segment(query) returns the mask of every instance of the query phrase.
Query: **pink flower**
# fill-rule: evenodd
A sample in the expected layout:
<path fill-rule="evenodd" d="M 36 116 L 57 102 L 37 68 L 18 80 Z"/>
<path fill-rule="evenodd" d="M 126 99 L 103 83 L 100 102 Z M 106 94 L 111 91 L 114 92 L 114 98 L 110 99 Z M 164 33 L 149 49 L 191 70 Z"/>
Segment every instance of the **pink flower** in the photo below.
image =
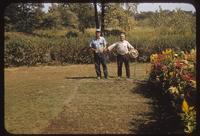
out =
<path fill-rule="evenodd" d="M 194 79 L 192 74 L 190 73 L 185 73 L 187 74 L 182 74 L 181 76 L 183 80 L 185 80 L 189 81 Z"/>

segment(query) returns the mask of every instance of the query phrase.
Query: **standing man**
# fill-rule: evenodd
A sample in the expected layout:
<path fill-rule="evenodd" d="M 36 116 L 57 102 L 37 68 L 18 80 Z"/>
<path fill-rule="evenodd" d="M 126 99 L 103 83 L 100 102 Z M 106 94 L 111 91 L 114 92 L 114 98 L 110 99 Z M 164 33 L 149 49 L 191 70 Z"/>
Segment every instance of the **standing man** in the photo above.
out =
<path fill-rule="evenodd" d="M 101 77 L 101 73 L 100 64 L 102 64 L 104 74 L 104 78 L 107 79 L 108 77 L 107 67 L 106 62 L 106 57 L 104 53 L 104 51 L 106 48 L 106 43 L 107 45 L 105 38 L 101 36 L 100 37 L 101 33 L 100 29 L 96 29 L 96 37 L 91 41 L 90 46 L 91 50 L 94 52 L 94 56 L 95 68 L 97 76 L 97 79 L 100 79 Z"/>
<path fill-rule="evenodd" d="M 130 73 L 129 58 L 129 54 L 128 56 L 129 50 L 135 49 L 134 48 L 129 42 L 125 40 L 125 34 L 123 33 L 121 33 L 120 37 L 120 41 L 113 44 L 108 47 L 108 51 L 110 51 L 114 48 L 116 48 L 117 52 L 117 58 L 118 74 L 118 75 L 119 80 L 122 76 L 122 67 L 123 63 L 125 64 L 126 72 L 126 77 L 129 78 L 130 78 Z"/>

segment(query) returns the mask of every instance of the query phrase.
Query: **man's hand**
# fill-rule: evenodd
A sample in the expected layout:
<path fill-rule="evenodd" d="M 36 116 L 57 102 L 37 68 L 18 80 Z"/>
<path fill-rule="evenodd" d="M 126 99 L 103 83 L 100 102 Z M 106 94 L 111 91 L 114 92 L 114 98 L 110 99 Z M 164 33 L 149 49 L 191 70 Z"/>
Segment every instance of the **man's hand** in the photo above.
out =
<path fill-rule="evenodd" d="M 92 51 L 96 51 L 96 49 L 92 48 L 89 49 Z"/>
<path fill-rule="evenodd" d="M 109 50 L 107 47 L 105 48 L 104 49 L 105 52 L 109 52 Z"/>

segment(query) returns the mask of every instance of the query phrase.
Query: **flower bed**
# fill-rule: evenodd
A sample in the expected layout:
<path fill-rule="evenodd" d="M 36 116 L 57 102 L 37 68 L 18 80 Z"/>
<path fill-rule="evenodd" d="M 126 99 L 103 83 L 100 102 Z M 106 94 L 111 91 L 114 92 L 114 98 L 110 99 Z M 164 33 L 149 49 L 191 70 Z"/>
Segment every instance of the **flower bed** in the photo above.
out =
<path fill-rule="evenodd" d="M 181 119 L 183 120 L 184 130 L 187 133 L 191 133 L 195 131 L 196 129 L 196 49 L 193 49 L 189 52 L 183 52 L 183 51 L 176 53 L 171 49 L 165 49 L 167 50 L 160 52 L 162 53 L 154 54 L 150 55 L 150 59 L 152 66 L 151 71 L 149 79 L 153 84 L 161 85 L 161 91 L 162 89 L 164 94 L 169 95 L 171 100 L 170 100 L 173 106 L 176 110 L 178 115 L 180 115 Z"/>

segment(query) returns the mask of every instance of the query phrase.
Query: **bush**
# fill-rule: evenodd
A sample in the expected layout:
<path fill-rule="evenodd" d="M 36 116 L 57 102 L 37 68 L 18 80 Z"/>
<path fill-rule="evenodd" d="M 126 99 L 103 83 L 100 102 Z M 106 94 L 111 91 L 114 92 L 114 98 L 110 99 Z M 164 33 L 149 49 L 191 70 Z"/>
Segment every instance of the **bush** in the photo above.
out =
<path fill-rule="evenodd" d="M 89 45 L 90 42 L 95 35 L 95 29 L 88 29 L 83 33 L 73 29 L 71 30 L 63 29 L 61 30 L 53 29 L 51 30 L 36 30 L 31 34 L 27 34 L 16 32 L 9 32 L 5 33 L 5 48 L 4 52 L 5 56 L 4 58 L 5 66 L 13 66 L 30 65 L 34 65 L 44 63 L 51 63 L 58 62 L 62 64 L 65 63 L 93 63 L 93 54 L 88 51 Z M 149 56 L 153 53 L 156 53 L 163 50 L 167 48 L 171 48 L 177 51 L 181 49 L 181 50 L 188 51 L 196 46 L 196 39 L 195 35 L 161 35 L 157 34 L 155 30 L 151 28 L 136 28 L 133 30 L 128 32 L 126 38 L 139 52 L 139 56 L 136 61 L 142 62 L 146 62 L 150 60 Z M 108 43 L 108 46 L 115 42 L 119 41 L 119 35 L 112 35 L 106 36 L 104 36 Z M 108 53 L 109 62 L 116 61 L 116 51 Z"/>
<path fill-rule="evenodd" d="M 47 40 L 42 38 L 34 37 L 18 33 L 7 33 L 5 37 L 5 43 L 4 58 L 5 66 L 10 66 L 15 65 L 13 66 L 30 65 L 34 65 L 38 63 L 45 63 L 45 56 L 48 52 L 48 46 L 46 46 Z"/>
<path fill-rule="evenodd" d="M 89 39 L 88 37 L 80 39 L 81 38 L 72 38 L 54 37 L 50 38 L 34 36 L 26 35 L 19 33 L 6 33 L 5 38 L 5 48 L 4 53 L 5 57 L 4 58 L 5 66 L 12 66 L 31 65 L 35 65 L 38 63 L 50 63 L 56 61 L 62 63 L 92 63 L 92 54 L 90 54 L 88 50 L 89 44 Z"/>
<path fill-rule="evenodd" d="M 77 30 L 72 30 L 68 32 L 67 31 L 66 37 L 69 38 L 74 37 L 78 37 L 80 34 L 81 33 Z"/>

